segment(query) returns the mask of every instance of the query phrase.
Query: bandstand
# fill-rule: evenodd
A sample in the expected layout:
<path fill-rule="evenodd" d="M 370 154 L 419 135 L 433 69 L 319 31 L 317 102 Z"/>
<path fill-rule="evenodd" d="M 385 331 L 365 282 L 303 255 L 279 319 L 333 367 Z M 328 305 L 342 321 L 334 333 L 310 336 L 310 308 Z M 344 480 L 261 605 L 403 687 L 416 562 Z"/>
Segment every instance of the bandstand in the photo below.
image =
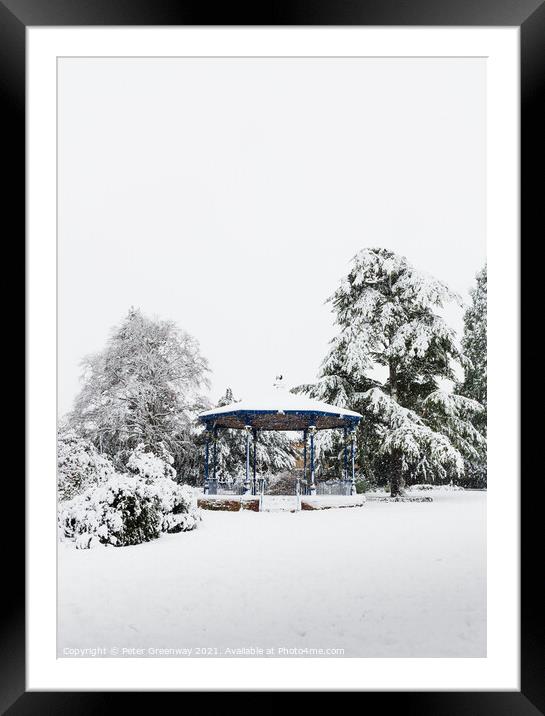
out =
<path fill-rule="evenodd" d="M 359 413 L 318 401 L 303 395 L 291 393 L 282 389 L 277 389 L 267 396 L 238 402 L 203 412 L 199 416 L 206 429 L 204 472 L 204 494 L 211 492 L 211 486 L 216 487 L 217 442 L 221 437 L 221 431 L 227 429 L 243 430 L 246 435 L 244 494 L 257 494 L 258 486 L 256 457 L 259 434 L 263 431 L 294 431 L 302 433 L 303 443 L 303 477 L 310 495 L 316 495 L 315 464 L 315 433 L 321 430 L 342 430 L 344 439 L 343 481 L 350 482 L 350 494 L 356 494 L 355 475 L 355 448 L 356 428 L 362 417 Z M 210 453 L 212 453 L 212 464 L 210 472 Z"/>

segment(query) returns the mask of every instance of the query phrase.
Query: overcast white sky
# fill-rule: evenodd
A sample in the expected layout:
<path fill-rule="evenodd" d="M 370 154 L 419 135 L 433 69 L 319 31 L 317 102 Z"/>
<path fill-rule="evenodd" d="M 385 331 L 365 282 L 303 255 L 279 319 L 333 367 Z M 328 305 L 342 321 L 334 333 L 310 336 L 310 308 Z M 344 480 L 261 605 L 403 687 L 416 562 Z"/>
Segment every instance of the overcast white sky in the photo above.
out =
<path fill-rule="evenodd" d="M 269 386 L 280 372 L 289 386 L 314 380 L 334 330 L 330 310 L 324 302 L 347 271 L 350 258 L 364 246 L 384 246 L 403 254 L 418 267 L 444 280 L 467 300 L 475 272 L 485 263 L 485 60 L 479 59 L 59 59 L 59 413 L 68 411 L 79 388 L 80 358 L 103 347 L 111 330 L 134 304 L 147 314 L 172 319 L 197 338 L 212 370 L 211 398 L 217 398 L 229 385 L 240 398 Z M 460 330 L 461 311 L 451 308 L 447 317 Z"/>

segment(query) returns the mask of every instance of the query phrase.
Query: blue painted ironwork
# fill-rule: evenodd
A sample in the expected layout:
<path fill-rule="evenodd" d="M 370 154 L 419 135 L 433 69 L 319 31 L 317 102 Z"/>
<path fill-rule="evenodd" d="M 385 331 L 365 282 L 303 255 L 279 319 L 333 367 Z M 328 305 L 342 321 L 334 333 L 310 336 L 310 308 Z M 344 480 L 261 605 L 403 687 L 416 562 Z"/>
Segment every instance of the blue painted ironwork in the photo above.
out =
<path fill-rule="evenodd" d="M 204 494 L 208 494 L 209 486 L 209 433 L 206 437 L 205 450 L 205 455 L 204 476 Z"/>
<path fill-rule="evenodd" d="M 222 495 L 240 495 L 244 494 L 244 485 L 241 483 L 237 483 L 229 485 L 223 482 L 210 480 L 209 493 L 207 494 Z"/>
<path fill-rule="evenodd" d="M 355 442 L 356 434 L 354 429 L 351 434 L 351 493 L 352 495 L 356 494 L 355 473 Z"/>
<path fill-rule="evenodd" d="M 351 495 L 351 482 L 340 478 L 340 480 L 329 480 L 317 483 L 316 487 L 318 495 L 331 495 L 346 496 Z"/>
<path fill-rule="evenodd" d="M 216 481 L 217 479 L 217 429 L 218 428 L 214 427 L 213 434 L 213 472 L 212 470 L 213 480 Z"/>
<path fill-rule="evenodd" d="M 255 495 L 257 494 L 256 467 L 257 461 L 257 431 L 255 428 L 253 431 L 253 490 L 252 494 Z"/>
<path fill-rule="evenodd" d="M 308 431 L 304 429 L 303 434 L 303 444 L 304 442 L 303 449 L 303 480 L 306 480 L 307 464 L 307 435 Z"/>
<path fill-rule="evenodd" d="M 343 446 L 344 460 L 343 475 L 343 479 L 347 481 L 348 479 L 348 456 L 347 433 L 347 428 L 343 428 Z"/>
<path fill-rule="evenodd" d="M 257 463 L 257 435 L 260 429 L 269 429 L 274 431 L 303 429 L 303 479 L 300 488 L 306 494 L 316 494 L 315 469 L 315 448 L 314 437 L 317 430 L 343 428 L 344 444 L 344 454 L 343 479 L 355 495 L 355 455 L 354 434 L 361 417 L 331 411 L 301 410 L 232 410 L 232 411 L 198 416 L 208 432 L 205 448 L 205 469 L 204 490 L 205 494 L 214 486 L 219 489 L 217 478 L 217 442 L 219 429 L 227 427 L 246 430 L 246 473 L 242 490 L 244 494 L 258 494 Z M 347 439 L 348 432 L 352 438 L 351 452 L 352 478 L 349 483 L 348 470 Z M 209 467 L 210 451 L 210 433 L 213 433 L 213 474 L 211 480 Z M 250 478 L 250 431 L 253 435 L 253 479 Z M 310 431 L 310 474 L 307 478 L 308 467 L 308 435 Z M 219 422 L 228 417 L 235 418 L 230 422 Z M 267 416 L 274 416 L 275 419 L 267 420 Z"/>
<path fill-rule="evenodd" d="M 310 435 L 310 494 L 312 495 L 316 494 L 315 477 L 315 472 L 314 457 L 315 457 L 314 440 L 315 428 L 313 424 L 309 429 Z"/>
<path fill-rule="evenodd" d="M 330 429 L 333 427 L 342 427 L 346 426 L 350 429 L 356 426 L 359 422 L 361 418 L 358 416 L 346 415 L 332 411 L 285 410 L 281 412 L 277 410 L 235 410 L 232 411 L 212 414 L 198 417 L 204 424 L 213 424 L 217 421 L 230 417 L 236 417 L 247 426 L 254 427 L 253 422 L 255 419 L 265 416 L 277 416 L 281 415 L 299 417 L 303 419 L 308 429 L 313 424 L 317 430 L 322 429 Z M 326 426 L 321 428 L 319 424 L 319 418 L 331 418 L 340 421 L 340 424 L 333 426 Z M 283 428 L 270 427 L 270 429 L 289 430 L 294 428 L 287 427 Z M 259 428 L 268 429 L 263 426 Z"/>
<path fill-rule="evenodd" d="M 251 428 L 248 424 L 245 429 L 246 429 L 246 468 L 244 486 L 244 493 L 249 495 L 250 491 L 250 432 Z"/>

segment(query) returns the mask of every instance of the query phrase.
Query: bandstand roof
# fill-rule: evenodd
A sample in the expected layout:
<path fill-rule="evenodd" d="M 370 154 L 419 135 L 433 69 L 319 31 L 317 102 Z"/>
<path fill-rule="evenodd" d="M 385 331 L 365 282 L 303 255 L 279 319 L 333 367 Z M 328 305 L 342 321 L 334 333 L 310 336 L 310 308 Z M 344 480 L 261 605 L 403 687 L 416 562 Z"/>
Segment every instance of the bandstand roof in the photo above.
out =
<path fill-rule="evenodd" d="M 200 414 L 199 419 L 209 427 L 220 427 L 242 429 L 247 425 L 259 430 L 304 430 L 313 425 L 319 430 L 337 428 L 354 428 L 362 417 L 359 413 L 318 401 L 303 395 L 291 393 L 283 389 L 274 389 L 268 394 L 206 411 Z"/>

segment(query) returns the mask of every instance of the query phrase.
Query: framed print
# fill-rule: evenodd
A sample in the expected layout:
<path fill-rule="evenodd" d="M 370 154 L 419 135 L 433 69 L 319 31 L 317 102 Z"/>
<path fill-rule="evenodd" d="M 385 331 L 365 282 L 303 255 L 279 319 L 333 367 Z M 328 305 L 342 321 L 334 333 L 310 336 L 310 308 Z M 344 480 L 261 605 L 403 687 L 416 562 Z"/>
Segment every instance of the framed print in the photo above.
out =
<path fill-rule="evenodd" d="M 13 179 L 6 204 L 26 230 L 27 286 L 26 618 L 23 622 L 22 568 L 5 621 L 4 703 L 10 713 L 108 710 L 118 691 L 359 691 L 367 698 L 403 698 L 418 713 L 537 713 L 543 704 L 532 596 L 537 591 L 535 566 L 526 563 L 539 521 L 520 468 L 525 437 L 519 436 L 520 228 L 530 234 L 539 188 L 526 179 L 538 159 L 535 146 L 542 119 L 544 5 L 537 2 L 512 7 L 502 2 L 476 9 L 442 3 L 352 9 L 328 7 L 267 17 L 202 17 L 202 10 L 138 2 L 133 5 L 2 3 L 3 65 L 13 140 Z M 13 504 L 24 504 L 20 485 L 13 485 Z"/>

